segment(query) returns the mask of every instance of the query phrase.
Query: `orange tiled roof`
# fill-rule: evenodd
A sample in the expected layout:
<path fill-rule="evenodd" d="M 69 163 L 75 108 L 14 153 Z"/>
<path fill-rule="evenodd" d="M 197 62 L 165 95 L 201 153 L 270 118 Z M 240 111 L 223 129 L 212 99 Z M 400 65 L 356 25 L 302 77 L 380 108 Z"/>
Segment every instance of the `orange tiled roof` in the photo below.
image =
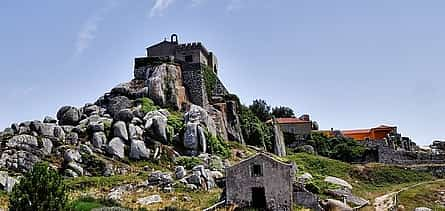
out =
<path fill-rule="evenodd" d="M 365 133 L 370 133 L 371 131 L 371 129 L 354 129 L 352 130 L 342 130 L 341 132 L 345 135 L 350 134 Z"/>

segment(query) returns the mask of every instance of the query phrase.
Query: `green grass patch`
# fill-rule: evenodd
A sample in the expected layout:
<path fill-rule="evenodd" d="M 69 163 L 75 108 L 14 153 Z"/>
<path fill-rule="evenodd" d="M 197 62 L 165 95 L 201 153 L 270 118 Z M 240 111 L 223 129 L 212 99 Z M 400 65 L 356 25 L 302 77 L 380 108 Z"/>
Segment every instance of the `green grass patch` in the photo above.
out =
<path fill-rule="evenodd" d="M 101 176 L 92 176 L 94 177 L 86 176 L 78 177 L 74 178 L 70 178 L 65 180 L 65 185 L 66 183 L 67 187 L 73 190 L 82 190 L 88 188 L 94 187 L 101 188 L 109 188 L 127 183 L 136 182 L 140 182 L 146 179 L 146 174 L 129 174 L 127 175 L 116 175 L 107 177 Z"/>
<path fill-rule="evenodd" d="M 116 202 L 112 200 L 102 199 L 98 199 L 88 196 L 86 197 L 82 197 L 77 199 L 73 201 L 69 204 L 68 209 L 72 211 L 89 211 L 95 208 L 108 207 L 119 206 L 119 203 Z"/>
<path fill-rule="evenodd" d="M 441 181 L 439 182 L 435 182 L 417 186 L 413 188 L 406 191 L 401 192 L 399 196 L 399 203 L 404 206 L 406 210 L 413 210 L 417 207 L 426 207 L 430 208 L 434 210 L 445 210 L 445 206 L 440 205 L 435 202 L 440 199 L 441 195 L 440 192 L 443 192 L 445 189 L 445 181 Z"/>
<path fill-rule="evenodd" d="M 315 177 L 320 175 L 325 176 L 331 176 L 343 178 L 350 178 L 348 173 L 352 170 L 352 166 L 350 164 L 335 160 L 319 156 L 303 153 L 297 153 L 285 157 L 286 160 L 295 162 L 298 167 L 299 171 L 307 172 L 311 174 Z"/>

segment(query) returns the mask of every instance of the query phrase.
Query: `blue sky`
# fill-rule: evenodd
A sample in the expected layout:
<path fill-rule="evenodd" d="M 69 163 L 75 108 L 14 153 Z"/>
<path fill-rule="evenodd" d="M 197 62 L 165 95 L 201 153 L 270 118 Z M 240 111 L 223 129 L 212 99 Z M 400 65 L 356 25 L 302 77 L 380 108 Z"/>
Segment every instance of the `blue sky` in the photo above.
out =
<path fill-rule="evenodd" d="M 445 87 L 443 83 L 445 76 L 445 14 L 445 2 L 438 0 L 423 1 L 413 0 L 323 0 L 279 0 L 275 1 L 249 0 L 85 0 L 70 1 L 50 0 L 36 1 L 14 0 L 2 0 L 0 8 L 0 75 L 0 128 L 7 127 L 13 122 L 36 119 L 41 119 L 46 115 L 54 115 L 62 105 L 80 106 L 93 101 L 117 84 L 132 79 L 133 58 L 145 55 L 144 48 L 174 33 L 178 33 L 180 42 L 201 41 L 218 56 L 220 67 L 219 75 L 231 92 L 238 94 L 244 103 L 250 103 L 253 99 L 261 98 L 273 105 L 286 105 L 292 107 L 298 114 L 309 113 L 324 129 L 335 128 L 345 129 L 373 127 L 382 124 L 397 125 L 403 134 L 412 137 L 418 144 L 428 144 L 434 139 L 445 138 Z"/>

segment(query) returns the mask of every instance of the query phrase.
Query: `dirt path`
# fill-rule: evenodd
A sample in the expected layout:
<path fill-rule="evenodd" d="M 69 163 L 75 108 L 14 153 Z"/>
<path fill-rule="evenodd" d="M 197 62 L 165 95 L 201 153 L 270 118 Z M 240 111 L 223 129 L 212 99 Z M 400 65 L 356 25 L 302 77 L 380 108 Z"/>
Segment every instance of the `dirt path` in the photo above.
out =
<path fill-rule="evenodd" d="M 394 207 L 397 205 L 396 196 L 400 193 L 407 190 L 411 189 L 420 185 L 432 183 L 441 182 L 445 181 L 445 179 L 440 179 L 438 180 L 428 181 L 419 183 L 406 187 L 394 192 L 389 193 L 379 197 L 375 198 L 373 206 L 374 206 L 376 211 L 384 211 L 388 210 L 392 207 Z"/>

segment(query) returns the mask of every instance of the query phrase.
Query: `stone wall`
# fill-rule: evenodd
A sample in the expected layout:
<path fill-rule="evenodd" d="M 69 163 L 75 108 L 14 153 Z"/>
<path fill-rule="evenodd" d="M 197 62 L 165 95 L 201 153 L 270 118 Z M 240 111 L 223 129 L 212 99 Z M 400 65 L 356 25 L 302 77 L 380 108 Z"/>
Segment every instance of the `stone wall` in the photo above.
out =
<path fill-rule="evenodd" d="M 184 85 L 185 86 L 188 93 L 189 99 L 191 103 L 198 105 L 202 107 L 206 107 L 209 103 L 206 91 L 205 89 L 204 78 L 202 71 L 202 67 L 200 63 L 194 64 L 185 64 L 185 62 L 182 66 L 183 69 L 182 74 L 183 81 Z"/>
<path fill-rule="evenodd" d="M 374 140 L 372 141 L 363 141 L 359 142 L 370 149 L 375 152 L 375 156 L 368 156 L 365 162 L 376 162 L 388 164 L 408 165 L 423 164 L 440 164 L 445 163 L 445 154 L 434 154 L 430 152 L 416 151 L 412 151 L 401 149 L 396 150 L 394 146 L 387 142 L 383 140 Z"/>
<path fill-rule="evenodd" d="M 317 211 L 321 211 L 322 209 L 319 204 L 319 197 L 316 195 L 310 192 L 306 191 L 295 191 L 293 194 L 294 203 L 297 205 L 302 206 L 309 209 Z"/>
<path fill-rule="evenodd" d="M 213 91 L 212 92 L 212 97 L 222 97 L 228 95 L 229 93 L 228 91 L 219 78 L 217 76 L 217 79 L 215 87 Z"/>

